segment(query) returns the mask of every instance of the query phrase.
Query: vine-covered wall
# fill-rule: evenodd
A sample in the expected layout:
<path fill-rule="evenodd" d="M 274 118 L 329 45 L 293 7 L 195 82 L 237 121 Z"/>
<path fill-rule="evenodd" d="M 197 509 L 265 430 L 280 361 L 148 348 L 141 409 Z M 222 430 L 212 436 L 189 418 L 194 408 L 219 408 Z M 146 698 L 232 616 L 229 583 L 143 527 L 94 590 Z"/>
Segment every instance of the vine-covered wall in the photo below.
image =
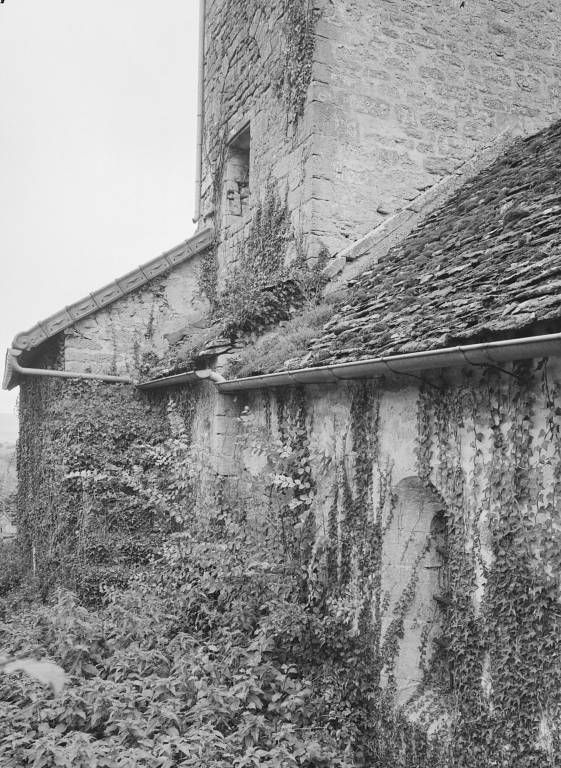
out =
<path fill-rule="evenodd" d="M 311 79 L 317 4 L 309 0 L 275 0 L 264 7 L 258 0 L 207 2 L 205 65 L 205 110 L 201 209 L 204 222 L 214 221 L 218 236 L 216 251 L 208 257 L 205 272 L 205 290 L 211 294 L 217 283 L 222 284 L 224 271 L 234 261 L 248 234 L 249 221 L 263 199 L 265 189 L 271 184 L 288 205 L 292 227 L 304 237 L 312 252 L 311 223 L 311 165 L 310 124 L 308 93 Z M 248 123 L 250 136 L 239 145 L 235 137 Z"/>
<path fill-rule="evenodd" d="M 86 601 L 99 601 L 104 586 L 126 583 L 132 567 L 146 562 L 159 547 L 163 536 L 173 524 L 167 502 L 174 477 L 169 465 L 173 457 L 173 442 L 178 436 L 189 442 L 197 397 L 186 388 L 179 392 L 170 391 L 150 397 L 127 385 L 33 377 L 27 377 L 20 386 L 20 437 L 18 445 L 18 473 L 17 526 L 19 542 L 29 567 L 44 595 L 55 585 L 63 584 L 76 591 Z"/>
<path fill-rule="evenodd" d="M 180 529 L 188 516 L 219 508 L 222 515 L 255 516 L 255 524 L 273 528 L 291 560 L 302 568 L 304 596 L 311 608 L 344 618 L 353 660 L 348 692 L 349 711 L 369 714 L 362 724 L 370 759 L 383 766 L 497 768 L 555 765 L 561 758 L 560 707 L 561 643 L 559 495 L 561 491 L 561 364 L 543 360 L 497 368 L 473 367 L 430 375 L 229 396 L 218 394 L 210 382 L 146 396 L 130 386 L 25 377 L 21 386 L 20 411 L 18 534 L 31 570 L 46 593 L 54 583 L 66 583 L 87 600 L 99 599 L 102 586 L 125 582 L 133 566 L 152 557 L 166 531 Z M 64 349 L 57 338 L 42 351 L 42 365 L 60 368 Z"/>
<path fill-rule="evenodd" d="M 274 511 L 304 566 L 347 619 L 350 638 L 362 637 L 363 686 L 372 686 L 372 737 L 379 765 L 492 767 L 556 765 L 561 758 L 559 720 L 561 659 L 560 546 L 559 500 L 561 471 L 561 366 L 542 361 L 509 366 L 506 370 L 478 368 L 429 376 L 423 381 L 381 381 L 249 396 L 241 403 L 236 451 L 238 466 L 236 486 L 257 505 L 273 499 Z"/>

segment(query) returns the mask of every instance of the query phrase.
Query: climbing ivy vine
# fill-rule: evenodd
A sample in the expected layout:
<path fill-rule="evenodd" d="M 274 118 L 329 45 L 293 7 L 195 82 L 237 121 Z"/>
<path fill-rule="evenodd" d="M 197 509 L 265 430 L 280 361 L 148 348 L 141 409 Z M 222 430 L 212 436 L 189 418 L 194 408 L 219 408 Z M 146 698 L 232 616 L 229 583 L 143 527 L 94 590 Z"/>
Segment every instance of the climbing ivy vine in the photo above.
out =
<path fill-rule="evenodd" d="M 125 584 L 132 566 L 147 562 L 163 535 L 169 531 L 169 503 L 164 510 L 158 503 L 157 489 L 165 487 L 169 496 L 173 476 L 162 463 L 162 445 L 172 449 L 174 412 L 170 412 L 167 398 L 147 397 L 124 385 L 42 378 L 28 378 L 20 386 L 20 422 L 21 436 L 18 446 L 19 491 L 17 509 L 17 525 L 21 548 L 44 594 L 48 593 L 54 584 L 63 584 L 75 590 L 84 600 L 100 600 L 100 583 Z M 184 428 L 188 430 L 194 411 L 194 401 L 185 390 L 174 395 Z"/>
<path fill-rule="evenodd" d="M 528 363 L 514 365 L 511 370 L 486 369 L 465 388 L 442 381 L 422 389 L 419 404 L 419 473 L 424 479 L 433 481 L 446 500 L 449 538 L 448 565 L 451 598 L 445 609 L 444 633 L 451 674 L 451 759 L 460 766 L 555 766 L 559 757 L 559 717 L 561 665 L 558 551 L 559 543 L 557 498 L 560 467 L 559 441 L 559 385 L 551 385 L 544 360 L 535 369 Z M 469 444 L 464 439 L 471 432 Z"/>
<path fill-rule="evenodd" d="M 315 714 L 348 757 L 346 765 L 412 768 L 539 768 L 557 765 L 561 754 L 561 609 L 559 598 L 561 563 L 561 388 L 545 360 L 536 365 L 521 362 L 504 370 L 485 368 L 459 377 L 433 376 L 420 386 L 416 421 L 417 477 L 443 501 L 441 587 L 437 602 L 439 636 L 423 631 L 418 664 L 424 677 L 411 707 L 395 708 L 397 667 L 427 550 L 420 548 L 392 602 L 384 591 L 384 540 L 400 512 L 388 438 L 383 421 L 383 384 L 366 382 L 339 389 L 332 430 L 326 428 L 328 408 L 317 407 L 313 393 L 296 388 L 240 402 L 237 477 L 220 479 L 208 501 L 207 529 L 220 541 L 250 530 L 254 547 L 260 535 L 279 559 L 261 565 L 290 577 L 290 596 L 285 613 L 275 615 L 275 638 L 292 664 L 297 654 L 317 706 Z M 21 536 L 45 584 L 66 581 L 91 600 L 93 581 L 104 577 L 104 566 L 123 566 L 117 576 L 126 582 L 128 562 L 143 565 L 155 550 L 153 539 L 182 531 L 194 515 L 187 498 L 200 477 L 192 454 L 186 459 L 195 404 L 192 399 L 145 400 L 124 387 L 37 381 L 30 381 L 22 391 L 23 440 L 19 449 L 23 475 L 19 511 Z M 243 470 L 246 455 L 259 457 L 258 470 Z M 262 608 L 252 606 L 255 627 Z M 192 466 L 176 475 L 174 467 Z"/>
<path fill-rule="evenodd" d="M 284 45 L 284 53 L 275 84 L 277 95 L 286 105 L 289 121 L 296 125 L 303 115 L 309 86 L 311 81 L 315 43 L 315 28 L 318 17 L 318 11 L 314 9 L 312 0 L 284 0 L 284 18 L 283 31 L 285 40 Z"/>
<path fill-rule="evenodd" d="M 282 320 L 287 320 L 294 309 L 318 304 L 326 279 L 322 271 L 326 260 L 326 253 L 322 252 L 312 265 L 306 260 L 302 240 L 294 231 L 288 206 L 272 182 L 267 185 L 262 199 L 256 204 L 247 228 L 247 235 L 238 245 L 235 261 L 225 274 L 224 282 L 219 291 L 213 289 L 213 315 L 218 331 L 233 341 L 245 333 L 258 332 Z"/>
<path fill-rule="evenodd" d="M 415 701 L 406 713 L 394 708 L 394 670 L 426 550 L 420 551 L 382 629 L 388 605 L 382 590 L 382 553 L 396 504 L 391 465 L 379 450 L 379 390 L 370 384 L 353 387 L 345 431 L 319 462 L 313 446 L 314 411 L 307 412 L 307 399 L 276 398 L 281 442 L 301 446 L 308 485 L 314 492 L 315 544 L 310 529 L 305 550 L 318 606 L 346 619 L 348 649 L 354 662 L 345 671 L 353 741 L 365 764 L 406 767 L 527 768 L 558 764 L 561 744 L 558 725 L 561 705 L 561 608 L 559 601 L 560 546 L 559 499 L 561 468 L 561 390 L 544 361 L 537 366 L 520 363 L 505 371 L 489 368 L 465 374 L 461 381 L 445 376 L 429 378 L 419 391 L 417 426 L 417 472 L 426 487 L 442 498 L 444 508 L 440 582 L 443 590 L 437 597 L 440 631 L 428 647 L 424 632 L 418 659 L 426 677 L 418 692 L 422 715 L 415 717 Z M 303 469 L 298 460 L 284 464 L 284 476 L 296 478 Z M 332 487 L 320 510 L 316 503 L 329 481 Z M 298 431 L 288 433 L 287 423 L 300 424 Z M 275 421 L 268 416 L 269 433 L 275 433 Z M 422 701 L 433 703 L 422 710 Z"/>

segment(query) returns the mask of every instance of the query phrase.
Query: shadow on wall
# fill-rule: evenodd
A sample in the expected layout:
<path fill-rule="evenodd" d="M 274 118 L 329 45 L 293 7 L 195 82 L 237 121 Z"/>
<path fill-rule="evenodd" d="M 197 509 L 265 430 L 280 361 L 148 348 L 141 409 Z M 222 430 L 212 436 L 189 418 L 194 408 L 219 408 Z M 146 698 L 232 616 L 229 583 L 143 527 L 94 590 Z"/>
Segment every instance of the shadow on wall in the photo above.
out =
<path fill-rule="evenodd" d="M 385 670 L 386 683 L 390 682 L 395 686 L 397 706 L 405 706 L 419 691 L 421 686 L 426 684 L 429 671 L 434 672 L 435 650 L 442 632 L 441 605 L 446 599 L 446 520 L 443 500 L 436 491 L 428 488 L 416 475 L 402 479 L 395 487 L 396 503 L 391 517 L 384 522 L 381 581 L 382 611 L 381 633 L 382 648 L 389 643 L 397 622 L 402 622 L 402 634 L 396 656 Z"/>

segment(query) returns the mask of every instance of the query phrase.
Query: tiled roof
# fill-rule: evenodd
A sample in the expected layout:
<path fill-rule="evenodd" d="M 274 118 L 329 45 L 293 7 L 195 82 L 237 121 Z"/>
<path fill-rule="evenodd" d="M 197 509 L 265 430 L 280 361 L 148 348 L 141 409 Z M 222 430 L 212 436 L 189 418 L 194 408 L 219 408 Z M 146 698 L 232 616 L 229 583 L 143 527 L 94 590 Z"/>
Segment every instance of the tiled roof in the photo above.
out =
<path fill-rule="evenodd" d="M 354 280 L 348 299 L 324 328 L 320 337 L 313 342 L 302 364 L 310 366 L 446 347 L 461 343 L 497 340 L 561 328 L 561 121 L 529 138 L 517 141 L 495 162 L 467 183 L 442 206 L 427 216 L 407 238 L 391 250 L 374 266 Z"/>
<path fill-rule="evenodd" d="M 12 348 L 26 351 L 32 349 L 76 322 L 92 314 L 145 285 L 155 278 L 209 247 L 214 238 L 214 229 L 210 227 L 197 232 L 194 236 L 172 249 L 147 262 L 120 278 L 43 320 L 39 322 L 30 329 L 17 335 L 12 344 Z"/>

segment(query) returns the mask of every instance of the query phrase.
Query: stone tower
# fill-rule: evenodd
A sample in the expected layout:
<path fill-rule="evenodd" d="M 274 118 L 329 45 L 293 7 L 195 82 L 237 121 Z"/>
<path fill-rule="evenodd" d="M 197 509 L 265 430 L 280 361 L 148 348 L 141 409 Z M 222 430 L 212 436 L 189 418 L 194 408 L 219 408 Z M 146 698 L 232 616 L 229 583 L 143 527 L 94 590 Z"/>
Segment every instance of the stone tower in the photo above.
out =
<path fill-rule="evenodd" d="M 323 245 L 332 258 L 457 168 L 505 130 L 528 134 L 558 118 L 560 98 L 561 5 L 553 0 L 282 0 L 207 0 L 205 18 L 204 116 L 200 224 L 214 222 L 219 239 L 217 263 L 219 277 L 242 246 L 249 221 L 268 185 L 274 187 L 288 206 L 294 230 L 303 240 L 307 257 L 314 257 Z"/>

